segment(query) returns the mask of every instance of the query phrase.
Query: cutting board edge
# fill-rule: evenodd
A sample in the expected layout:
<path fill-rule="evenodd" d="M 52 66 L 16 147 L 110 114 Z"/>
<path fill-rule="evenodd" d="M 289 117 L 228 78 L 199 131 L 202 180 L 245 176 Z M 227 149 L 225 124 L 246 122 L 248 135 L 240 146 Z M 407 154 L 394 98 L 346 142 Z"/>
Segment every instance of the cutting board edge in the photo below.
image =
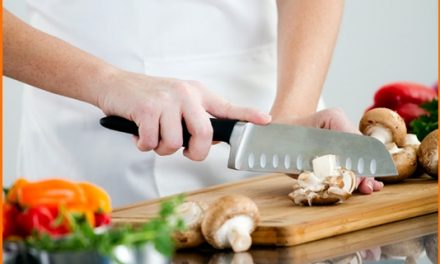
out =
<path fill-rule="evenodd" d="M 289 246 L 296 245 L 318 240 L 324 238 L 347 233 L 381 225 L 383 224 L 390 223 L 438 212 L 438 203 L 434 203 L 423 207 L 418 207 L 413 210 L 400 211 L 390 215 L 386 218 L 379 216 L 373 216 L 368 218 L 368 224 L 360 224 L 356 221 L 347 222 L 342 229 L 340 224 L 336 223 L 332 226 L 326 226 L 327 233 L 323 234 L 315 233 L 312 236 L 309 232 L 307 237 L 298 233 L 298 228 L 301 233 L 307 232 L 304 230 L 311 229 L 310 225 L 291 226 L 267 227 L 262 226 L 257 228 L 252 235 L 253 240 L 256 245 L 266 245 Z M 260 237 L 264 238 L 265 242 L 259 239 Z M 272 234 L 276 234 L 273 237 Z"/>

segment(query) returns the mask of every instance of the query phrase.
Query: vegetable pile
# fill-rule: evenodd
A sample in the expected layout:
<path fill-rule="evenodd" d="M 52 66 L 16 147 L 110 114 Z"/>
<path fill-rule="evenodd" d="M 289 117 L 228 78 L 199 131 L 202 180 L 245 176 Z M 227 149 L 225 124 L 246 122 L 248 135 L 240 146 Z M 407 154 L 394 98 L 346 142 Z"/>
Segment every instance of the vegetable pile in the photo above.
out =
<path fill-rule="evenodd" d="M 20 238 L 25 238 L 35 233 L 45 234 L 56 237 L 68 234 L 74 229 L 75 221 L 83 219 L 92 227 L 97 227 L 110 224 L 111 201 L 109 195 L 101 188 L 93 184 L 84 182 L 76 183 L 62 179 L 48 179 L 32 182 L 30 182 L 23 178 L 19 178 L 7 192 L 3 206 L 3 229 L 3 239 Z"/>
<path fill-rule="evenodd" d="M 432 88 L 419 84 L 407 82 L 395 82 L 382 87 L 374 94 L 374 104 L 367 109 L 359 124 L 360 131 L 365 135 L 371 136 L 376 138 L 384 144 L 392 156 L 396 167 L 398 171 L 398 175 L 394 177 L 377 178 L 385 182 L 397 182 L 405 179 L 417 173 L 423 172 L 434 178 L 438 177 L 438 144 L 437 140 L 438 130 L 438 109 L 437 86 Z"/>
<path fill-rule="evenodd" d="M 374 96 L 374 104 L 367 109 L 367 111 L 376 108 L 388 108 L 397 112 L 404 120 L 408 128 L 410 123 L 421 116 L 426 115 L 429 113 L 426 108 L 422 107 L 422 104 L 437 99 L 437 91 L 430 87 L 421 84 L 409 82 L 395 82 L 383 86 L 377 90 Z"/>
<path fill-rule="evenodd" d="M 52 253 L 65 252 L 73 253 L 78 252 L 96 252 L 102 255 L 116 260 L 113 251 L 118 246 L 136 247 L 150 242 L 163 256 L 171 256 L 175 248 L 175 244 L 172 234 L 185 230 L 185 224 L 175 213 L 177 206 L 183 202 L 183 196 L 178 196 L 161 203 L 161 207 L 158 216 L 141 225 L 134 226 L 130 225 L 111 226 L 111 201 L 109 195 L 101 188 L 90 183 L 83 182 L 77 183 L 62 179 L 49 179 L 31 182 L 20 177 L 9 190 L 5 190 L 5 197 L 3 205 L 3 239 L 9 242 L 25 243 L 26 247 Z"/>

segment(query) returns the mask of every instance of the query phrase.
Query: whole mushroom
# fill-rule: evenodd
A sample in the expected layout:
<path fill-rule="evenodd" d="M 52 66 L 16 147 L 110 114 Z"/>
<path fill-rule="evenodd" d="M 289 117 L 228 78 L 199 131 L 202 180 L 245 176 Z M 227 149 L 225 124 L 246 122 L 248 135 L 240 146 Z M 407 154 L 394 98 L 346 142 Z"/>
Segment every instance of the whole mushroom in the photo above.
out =
<path fill-rule="evenodd" d="M 207 211 L 201 225 L 203 235 L 208 243 L 217 249 L 232 248 L 234 252 L 242 252 L 248 250 L 252 243 L 251 233 L 254 231 L 259 221 L 259 213 L 258 208 L 254 202 L 246 196 L 233 194 L 235 195 L 230 195 L 224 196 L 213 202 Z"/>
<path fill-rule="evenodd" d="M 289 198 L 297 205 L 326 205 L 333 204 L 347 200 L 350 197 L 356 186 L 356 175 L 352 171 L 341 168 L 337 164 L 337 160 L 335 155 L 326 155 L 314 159 L 312 162 L 314 172 L 306 171 L 300 174 L 297 179 L 294 179 L 293 187 L 293 191 L 289 194 Z"/>
<path fill-rule="evenodd" d="M 398 172 L 398 175 L 390 177 L 377 177 L 375 178 L 386 183 L 392 183 L 401 181 L 411 176 L 417 170 L 417 150 L 420 144 L 416 136 L 412 134 L 407 134 L 407 129 L 404 120 L 394 111 L 387 108 L 376 108 L 366 112 L 362 118 L 359 125 L 359 130 L 365 135 L 373 137 L 384 143 L 392 156 L 395 165 Z"/>
<path fill-rule="evenodd" d="M 195 247 L 205 242 L 201 229 L 202 220 L 204 216 L 204 212 L 207 208 L 207 204 L 200 202 L 193 201 L 189 201 L 183 203 L 177 207 L 176 212 L 176 216 L 181 218 L 184 222 L 187 229 L 186 230 L 177 232 L 173 234 L 173 238 L 176 244 L 176 248 L 186 248 Z"/>
<path fill-rule="evenodd" d="M 391 110 L 387 108 L 375 108 L 366 112 L 363 116 L 360 121 L 359 128 L 362 134 L 376 138 L 384 144 L 395 142 L 399 147 L 403 146 L 405 142 L 405 138 L 407 134 L 407 129 L 404 121 L 396 112 Z"/>
<path fill-rule="evenodd" d="M 438 128 L 428 134 L 422 141 L 419 148 L 418 153 L 418 159 L 419 163 L 422 167 L 426 173 L 435 178 L 439 177 L 438 176 Z"/>
<path fill-rule="evenodd" d="M 388 150 L 392 156 L 393 161 L 399 175 L 394 176 L 382 177 L 376 177 L 376 179 L 382 181 L 386 183 L 392 183 L 399 182 L 410 177 L 417 169 L 417 150 L 412 146 L 406 146 L 402 148 L 398 148 L 395 143 L 391 143 L 386 146 Z"/>

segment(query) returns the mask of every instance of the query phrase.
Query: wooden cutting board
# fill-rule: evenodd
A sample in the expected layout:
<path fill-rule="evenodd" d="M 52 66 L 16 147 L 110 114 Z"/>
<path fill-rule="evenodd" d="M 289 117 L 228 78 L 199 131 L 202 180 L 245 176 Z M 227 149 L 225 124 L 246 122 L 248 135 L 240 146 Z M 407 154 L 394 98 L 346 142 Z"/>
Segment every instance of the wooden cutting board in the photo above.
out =
<path fill-rule="evenodd" d="M 261 216 L 261 221 L 252 236 L 253 244 L 264 245 L 277 245 L 284 246 L 295 245 L 353 231 L 413 217 L 438 212 L 438 188 L 437 181 L 425 179 L 416 179 L 397 184 L 385 186 L 383 190 L 369 195 L 356 194 L 344 203 L 331 206 L 308 207 L 304 206 L 295 206 L 287 195 L 292 189 L 292 179 L 282 174 L 272 174 L 268 175 L 255 177 L 241 181 L 219 185 L 192 192 L 186 194 L 186 200 L 198 200 L 210 202 L 221 196 L 234 193 L 245 195 L 253 199 L 258 206 Z M 114 210 L 112 214 L 114 223 L 137 223 L 146 221 L 157 213 L 159 203 L 163 198 L 135 204 Z"/>

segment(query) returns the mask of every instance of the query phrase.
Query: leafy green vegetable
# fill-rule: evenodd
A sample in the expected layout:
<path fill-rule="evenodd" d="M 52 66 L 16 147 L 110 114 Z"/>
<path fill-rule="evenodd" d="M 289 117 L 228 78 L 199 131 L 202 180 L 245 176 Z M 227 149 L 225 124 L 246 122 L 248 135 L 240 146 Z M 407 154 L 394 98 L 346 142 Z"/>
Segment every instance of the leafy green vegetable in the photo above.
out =
<path fill-rule="evenodd" d="M 420 116 L 420 117 L 412 121 L 410 124 L 411 129 L 412 133 L 416 134 L 419 140 L 423 140 L 430 132 L 438 128 L 438 99 L 434 99 L 434 100 L 425 103 L 420 106 L 428 112 L 428 114 L 426 115 Z"/>
<path fill-rule="evenodd" d="M 67 220 L 71 223 L 73 232 L 67 236 L 60 238 L 54 238 L 47 234 L 36 232 L 30 237 L 26 241 L 27 246 L 41 250 L 52 252 L 63 252 L 96 251 L 103 255 L 114 259 L 113 250 L 116 246 L 124 245 L 130 247 L 139 246 L 148 242 L 153 244 L 158 252 L 166 256 L 171 256 L 174 251 L 174 242 L 172 238 L 172 234 L 177 231 L 181 231 L 185 228 L 183 220 L 176 217 L 175 212 L 176 207 L 183 202 L 183 196 L 177 196 L 162 202 L 158 216 L 139 226 L 126 225 L 110 228 L 101 232 L 96 232 L 88 223 L 84 217 L 72 217 Z"/>

